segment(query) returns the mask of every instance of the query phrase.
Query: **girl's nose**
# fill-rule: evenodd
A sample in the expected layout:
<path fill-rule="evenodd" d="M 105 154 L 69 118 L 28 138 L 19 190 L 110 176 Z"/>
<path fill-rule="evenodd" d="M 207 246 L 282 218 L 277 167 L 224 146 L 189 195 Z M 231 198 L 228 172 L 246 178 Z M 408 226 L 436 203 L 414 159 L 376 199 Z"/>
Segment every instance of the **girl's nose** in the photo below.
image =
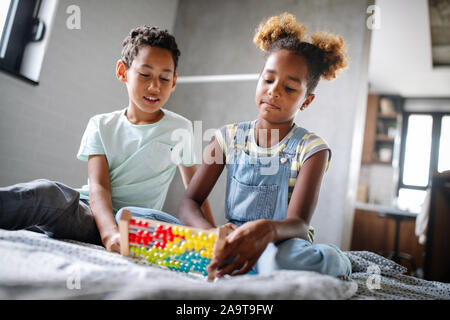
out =
<path fill-rule="evenodd" d="M 268 91 L 269 96 L 270 96 L 274 98 L 279 98 L 280 96 L 278 88 L 279 87 L 275 85 L 271 87 L 270 87 Z"/>

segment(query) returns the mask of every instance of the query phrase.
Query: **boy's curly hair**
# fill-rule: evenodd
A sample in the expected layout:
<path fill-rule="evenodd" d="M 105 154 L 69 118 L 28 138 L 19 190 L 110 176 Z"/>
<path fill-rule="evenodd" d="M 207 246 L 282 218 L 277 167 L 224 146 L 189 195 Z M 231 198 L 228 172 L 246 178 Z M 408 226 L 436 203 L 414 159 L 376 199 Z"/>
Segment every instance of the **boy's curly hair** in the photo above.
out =
<path fill-rule="evenodd" d="M 316 87 L 321 77 L 324 79 L 329 80 L 336 78 L 337 74 L 340 69 L 345 69 L 348 65 L 348 57 L 346 51 L 346 45 L 342 37 L 326 32 L 317 32 L 311 35 L 311 41 L 308 41 L 306 33 L 306 26 L 297 22 L 294 16 L 288 13 L 284 13 L 270 18 L 265 22 L 261 23 L 257 29 L 253 40 L 255 44 L 268 54 L 281 49 L 286 49 L 294 52 L 306 58 L 308 65 L 308 72 L 307 95 L 312 93 Z"/>
<path fill-rule="evenodd" d="M 123 46 L 121 58 L 124 63 L 129 67 L 130 67 L 134 59 L 137 55 L 141 46 L 144 45 L 148 45 L 158 47 L 169 50 L 171 52 L 173 59 L 175 68 L 174 72 L 176 71 L 180 54 L 175 38 L 165 29 L 155 26 L 150 27 L 150 26 L 145 25 L 133 28 L 123 42 Z"/>

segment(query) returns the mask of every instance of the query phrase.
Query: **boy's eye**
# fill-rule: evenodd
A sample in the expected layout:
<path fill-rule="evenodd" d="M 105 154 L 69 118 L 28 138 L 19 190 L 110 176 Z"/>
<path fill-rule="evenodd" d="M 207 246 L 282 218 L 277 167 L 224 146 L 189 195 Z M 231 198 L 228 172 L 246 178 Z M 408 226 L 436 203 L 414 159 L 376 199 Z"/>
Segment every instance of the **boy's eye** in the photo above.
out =
<path fill-rule="evenodd" d="M 149 75 L 148 74 L 144 74 L 140 73 L 141 76 L 144 77 L 149 77 Z"/>
<path fill-rule="evenodd" d="M 286 87 L 286 90 L 289 92 L 293 92 L 298 91 L 296 89 L 288 87 Z"/>
<path fill-rule="evenodd" d="M 163 77 L 159 78 L 163 81 L 167 82 L 170 81 L 169 79 L 165 78 L 161 78 Z"/>
<path fill-rule="evenodd" d="M 268 83 L 273 83 L 273 80 L 268 79 L 264 79 L 265 82 Z"/>

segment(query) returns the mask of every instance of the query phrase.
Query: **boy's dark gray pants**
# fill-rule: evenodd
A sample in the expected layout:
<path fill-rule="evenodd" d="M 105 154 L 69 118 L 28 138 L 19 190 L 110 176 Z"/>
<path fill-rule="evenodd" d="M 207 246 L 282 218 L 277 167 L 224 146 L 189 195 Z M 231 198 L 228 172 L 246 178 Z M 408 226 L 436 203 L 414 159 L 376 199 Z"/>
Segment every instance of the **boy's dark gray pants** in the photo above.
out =
<path fill-rule="evenodd" d="M 0 228 L 10 230 L 28 229 L 33 227 L 37 228 L 51 237 L 62 239 L 70 239 L 100 245 L 102 245 L 101 239 L 94 218 L 87 202 L 81 201 L 79 192 L 61 183 L 42 179 L 0 188 Z"/>

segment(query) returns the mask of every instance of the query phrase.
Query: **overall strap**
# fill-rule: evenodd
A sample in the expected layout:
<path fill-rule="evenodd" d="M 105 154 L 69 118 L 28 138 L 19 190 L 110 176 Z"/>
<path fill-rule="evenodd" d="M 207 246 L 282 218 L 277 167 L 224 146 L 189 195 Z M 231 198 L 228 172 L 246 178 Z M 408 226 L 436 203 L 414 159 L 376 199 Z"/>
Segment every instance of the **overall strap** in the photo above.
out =
<path fill-rule="evenodd" d="M 246 139 L 248 135 L 248 131 L 250 127 L 251 121 L 246 121 L 248 122 L 243 122 L 239 123 L 237 129 L 236 133 L 234 137 L 234 147 L 240 148 L 245 148 L 246 143 Z"/>
<path fill-rule="evenodd" d="M 285 153 L 293 155 L 296 153 L 296 150 L 300 142 L 304 136 L 304 135 L 308 133 L 309 132 L 305 129 L 301 127 L 297 127 L 295 130 L 294 134 L 292 136 L 288 141 L 286 146 L 283 151 Z"/>

